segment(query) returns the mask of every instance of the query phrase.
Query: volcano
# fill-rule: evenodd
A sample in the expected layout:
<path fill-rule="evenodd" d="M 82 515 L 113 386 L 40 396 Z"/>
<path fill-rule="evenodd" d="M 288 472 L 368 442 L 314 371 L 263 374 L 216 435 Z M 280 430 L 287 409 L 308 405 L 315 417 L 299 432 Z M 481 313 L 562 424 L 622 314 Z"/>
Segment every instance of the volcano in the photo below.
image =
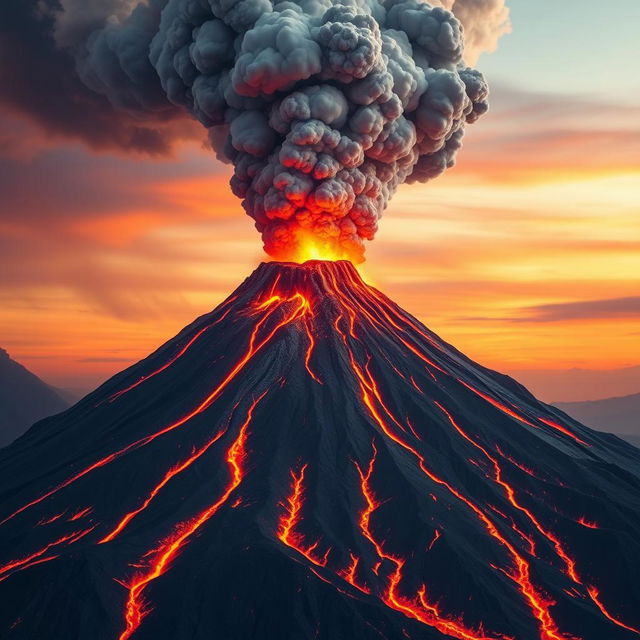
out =
<path fill-rule="evenodd" d="M 144 360 L 114 377 L 66 412 L 40 422 L 1 454 L 0 573 L 0 637 L 14 640 L 212 640 L 426 640 L 444 638 L 467 640 L 626 640 L 640 635 L 640 450 L 611 435 L 595 432 L 538 400 L 514 380 L 474 363 L 361 279 L 350 262 L 263 263 L 223 304 L 201 317 Z"/>

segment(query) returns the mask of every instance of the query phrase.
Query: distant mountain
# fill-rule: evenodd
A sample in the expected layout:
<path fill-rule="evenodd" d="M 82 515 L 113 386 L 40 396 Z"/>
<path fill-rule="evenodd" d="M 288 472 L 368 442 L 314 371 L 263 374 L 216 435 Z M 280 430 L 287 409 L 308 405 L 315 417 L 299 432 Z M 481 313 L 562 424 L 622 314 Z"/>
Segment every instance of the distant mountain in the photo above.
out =
<path fill-rule="evenodd" d="M 554 405 L 580 422 L 597 430 L 614 433 L 640 447 L 640 392 L 632 395 L 595 401 L 579 402 L 556 403 Z"/>
<path fill-rule="evenodd" d="M 524 385 L 537 397 L 548 403 L 578 403 L 624 396 L 637 393 L 640 388 L 640 365 L 617 369 L 581 369 L 577 368 L 550 370 L 508 370 L 507 373 Z"/>
<path fill-rule="evenodd" d="M 71 403 L 61 396 L 56 390 L 45 383 L 19 363 L 11 359 L 9 355 L 4 349 L 0 348 L 0 447 L 6 446 L 26 431 L 32 424 L 41 419 L 58 413 L 68 408 Z"/>
<path fill-rule="evenodd" d="M 74 404 L 86 396 L 93 389 L 75 388 L 65 388 L 53 387 L 57 394 L 62 397 L 62 399 L 66 401 L 69 406 Z"/>

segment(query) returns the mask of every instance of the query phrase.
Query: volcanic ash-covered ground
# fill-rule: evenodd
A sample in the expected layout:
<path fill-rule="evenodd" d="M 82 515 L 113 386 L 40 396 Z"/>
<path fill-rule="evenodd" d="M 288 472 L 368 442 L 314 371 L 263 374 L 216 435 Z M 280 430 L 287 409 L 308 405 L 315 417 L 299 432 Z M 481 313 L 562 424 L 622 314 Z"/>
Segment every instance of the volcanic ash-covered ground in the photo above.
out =
<path fill-rule="evenodd" d="M 537 400 L 513 380 L 475 364 L 363 281 L 349 262 L 264 263 L 224 303 L 189 326 L 146 359 L 118 375 L 65 413 L 41 422 L 1 454 L 0 573 L 0 638 L 28 640 L 347 640 L 410 639 L 626 640 L 640 635 L 640 451 L 612 436 L 596 433 Z"/>

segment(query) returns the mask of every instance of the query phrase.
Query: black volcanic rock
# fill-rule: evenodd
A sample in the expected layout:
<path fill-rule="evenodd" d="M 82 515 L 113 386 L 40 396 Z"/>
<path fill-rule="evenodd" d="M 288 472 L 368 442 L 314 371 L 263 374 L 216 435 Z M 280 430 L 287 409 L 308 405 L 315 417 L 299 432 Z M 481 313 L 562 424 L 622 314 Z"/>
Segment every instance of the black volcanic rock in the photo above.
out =
<path fill-rule="evenodd" d="M 58 413 L 66 409 L 70 404 L 52 388 L 20 364 L 13 360 L 5 350 L 0 348 L 0 447 L 5 446 L 24 433 L 32 424 L 41 419 Z"/>
<path fill-rule="evenodd" d="M 0 455 L 0 637 L 15 640 L 367 640 L 516 638 L 520 640 L 623 640 L 636 637 L 640 626 L 640 451 L 615 437 L 591 431 L 551 406 L 542 404 L 516 382 L 472 362 L 360 279 L 349 262 L 263 263 L 222 305 L 193 323 L 149 357 L 111 379 L 64 414 L 39 423 Z"/>

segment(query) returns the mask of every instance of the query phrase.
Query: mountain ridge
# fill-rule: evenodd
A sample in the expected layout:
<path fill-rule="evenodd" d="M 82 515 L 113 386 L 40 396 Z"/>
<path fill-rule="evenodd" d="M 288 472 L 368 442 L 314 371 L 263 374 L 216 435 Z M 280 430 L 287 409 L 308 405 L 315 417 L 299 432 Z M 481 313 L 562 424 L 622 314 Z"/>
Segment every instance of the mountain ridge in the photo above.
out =
<path fill-rule="evenodd" d="M 553 405 L 590 427 L 601 431 L 612 432 L 628 439 L 638 447 L 640 443 L 640 393 L 620 396 L 600 400 L 577 402 L 558 402 Z"/>
<path fill-rule="evenodd" d="M 29 427 L 42 418 L 58 413 L 67 409 L 72 404 L 54 388 L 44 382 L 20 363 L 12 359 L 7 351 L 0 347 L 0 447 L 6 446 L 25 432 Z"/>

